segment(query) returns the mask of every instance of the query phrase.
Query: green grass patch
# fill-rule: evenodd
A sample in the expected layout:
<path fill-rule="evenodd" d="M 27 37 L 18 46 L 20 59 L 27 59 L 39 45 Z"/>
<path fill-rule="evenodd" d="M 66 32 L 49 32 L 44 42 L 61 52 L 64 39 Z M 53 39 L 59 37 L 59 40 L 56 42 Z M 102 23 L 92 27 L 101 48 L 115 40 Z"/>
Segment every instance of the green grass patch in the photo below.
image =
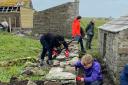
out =
<path fill-rule="evenodd" d="M 16 59 L 24 58 L 29 57 L 37 58 L 38 54 L 40 53 L 41 47 L 41 46 L 38 40 L 30 39 L 31 38 L 22 37 L 7 33 L 8 32 L 0 32 L 0 37 L 1 35 L 0 40 L 0 62 L 4 61 L 8 61 Z M 15 75 L 19 75 L 23 69 L 23 66 L 21 65 L 17 65 L 19 66 L 4 67 L 0 67 L 0 80 L 3 81 L 8 82 L 11 77 L 11 76 Z"/>
<path fill-rule="evenodd" d="M 7 60 L 15 59 L 19 58 L 30 57 L 37 57 L 37 55 L 38 55 L 41 48 L 39 41 L 31 39 L 30 39 L 23 37 L 18 36 L 6 33 L 0 32 L 0 37 L 1 35 L 0 40 L 0 61 Z"/>
<path fill-rule="evenodd" d="M 21 74 L 21 70 L 24 68 L 21 66 L 14 66 L 10 67 L 0 67 L 0 81 L 5 82 L 9 82 L 10 78 L 13 76 L 17 76 Z"/>

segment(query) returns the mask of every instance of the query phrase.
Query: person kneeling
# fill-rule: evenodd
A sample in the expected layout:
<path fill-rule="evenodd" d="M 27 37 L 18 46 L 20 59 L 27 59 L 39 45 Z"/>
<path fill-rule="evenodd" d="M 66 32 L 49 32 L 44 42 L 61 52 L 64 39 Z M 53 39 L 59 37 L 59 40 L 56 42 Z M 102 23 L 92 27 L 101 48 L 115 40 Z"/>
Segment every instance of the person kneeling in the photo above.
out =
<path fill-rule="evenodd" d="M 82 77 L 78 75 L 76 78 L 77 81 L 81 81 L 85 83 L 85 85 L 102 85 L 103 81 L 102 83 L 103 77 L 102 76 L 100 63 L 96 60 L 94 60 L 90 54 L 87 54 L 83 56 L 81 60 L 80 60 L 74 64 L 76 69 L 78 68 L 82 68 L 84 71 L 84 77 Z"/>

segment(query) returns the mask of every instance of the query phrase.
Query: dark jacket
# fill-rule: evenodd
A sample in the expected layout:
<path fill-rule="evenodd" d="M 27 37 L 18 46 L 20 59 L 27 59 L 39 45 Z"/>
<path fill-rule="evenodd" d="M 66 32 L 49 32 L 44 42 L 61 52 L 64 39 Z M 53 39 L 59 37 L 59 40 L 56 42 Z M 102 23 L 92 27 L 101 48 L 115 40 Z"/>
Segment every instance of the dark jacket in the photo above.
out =
<path fill-rule="evenodd" d="M 120 85 L 128 85 L 128 64 L 126 65 L 125 66 L 122 72 L 121 71 L 120 80 Z"/>
<path fill-rule="evenodd" d="M 84 35 L 85 37 L 85 32 L 81 26 L 80 29 L 80 33 L 83 39 Z"/>
<path fill-rule="evenodd" d="M 87 25 L 86 30 L 87 35 L 94 35 L 94 25 L 96 25 L 92 22 L 91 22 Z"/>
<path fill-rule="evenodd" d="M 98 61 L 94 60 L 92 66 L 89 68 L 85 68 L 83 64 L 82 65 L 81 61 L 78 61 L 75 65 L 76 68 L 83 68 L 85 73 L 85 78 L 84 76 L 85 82 L 90 82 L 90 83 L 98 80 L 102 80 L 103 79 L 102 76 L 101 71 L 101 67 Z"/>
<path fill-rule="evenodd" d="M 41 36 L 40 41 L 43 46 L 45 46 L 45 48 L 50 49 L 54 48 L 55 46 L 55 48 L 60 46 L 62 43 L 64 45 L 65 49 L 68 49 L 68 46 L 65 40 L 64 41 L 64 37 L 59 35 L 54 35 L 50 33 L 46 33 L 48 34 L 43 34 L 45 35 Z M 45 45 L 43 45 L 44 43 L 45 41 Z"/>

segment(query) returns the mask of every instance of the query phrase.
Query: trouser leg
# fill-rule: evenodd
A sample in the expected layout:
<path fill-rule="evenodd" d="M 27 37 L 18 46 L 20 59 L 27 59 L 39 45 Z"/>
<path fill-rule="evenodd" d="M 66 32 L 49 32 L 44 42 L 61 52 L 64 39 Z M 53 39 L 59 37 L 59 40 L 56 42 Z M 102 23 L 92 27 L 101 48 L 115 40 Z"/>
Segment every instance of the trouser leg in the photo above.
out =
<path fill-rule="evenodd" d="M 87 35 L 87 39 L 86 46 L 88 49 L 91 49 L 91 44 L 93 36 L 94 35 Z"/>
<path fill-rule="evenodd" d="M 47 50 L 44 46 L 41 54 L 41 60 L 43 61 L 45 57 Z"/>
<path fill-rule="evenodd" d="M 48 50 L 48 60 L 52 60 L 52 49 L 50 47 Z"/>
<path fill-rule="evenodd" d="M 87 35 L 86 47 L 88 50 L 89 46 L 89 41 L 90 37 L 91 36 Z"/>
<path fill-rule="evenodd" d="M 91 45 L 93 37 L 93 35 L 90 35 L 89 44 L 89 49 L 91 49 Z"/>
<path fill-rule="evenodd" d="M 83 45 L 83 41 L 81 37 L 79 40 L 79 42 L 81 47 L 81 51 L 85 52 L 85 49 Z"/>

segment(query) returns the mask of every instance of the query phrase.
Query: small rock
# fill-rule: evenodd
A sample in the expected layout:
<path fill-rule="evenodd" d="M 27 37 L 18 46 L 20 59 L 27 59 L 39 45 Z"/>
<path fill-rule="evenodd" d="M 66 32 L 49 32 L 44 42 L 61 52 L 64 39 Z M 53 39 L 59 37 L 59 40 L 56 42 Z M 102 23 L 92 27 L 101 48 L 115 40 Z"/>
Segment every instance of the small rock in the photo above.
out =
<path fill-rule="evenodd" d="M 75 63 L 76 62 L 80 59 L 77 57 L 73 57 L 75 58 L 71 58 L 73 59 L 69 61 L 69 62 L 72 67 Z"/>
<path fill-rule="evenodd" d="M 75 67 L 67 66 L 64 68 L 64 71 L 72 73 L 75 73 Z"/>
<path fill-rule="evenodd" d="M 38 85 L 32 81 L 29 80 L 27 84 L 28 85 Z"/>
<path fill-rule="evenodd" d="M 58 67 L 55 67 L 51 68 L 52 69 L 48 72 L 51 73 L 56 73 L 64 71 L 63 70 L 63 68 Z"/>
<path fill-rule="evenodd" d="M 53 66 L 59 66 L 60 65 L 60 61 L 56 60 L 53 60 Z"/>
<path fill-rule="evenodd" d="M 24 64 L 24 67 L 37 67 L 39 65 L 37 63 L 27 62 Z"/>
<path fill-rule="evenodd" d="M 76 76 L 74 74 L 67 72 L 56 72 L 54 73 L 50 73 L 46 75 L 46 79 L 51 80 L 74 80 Z"/>
<path fill-rule="evenodd" d="M 48 81 L 44 82 L 44 85 L 63 85 L 59 82 L 53 81 Z"/>

